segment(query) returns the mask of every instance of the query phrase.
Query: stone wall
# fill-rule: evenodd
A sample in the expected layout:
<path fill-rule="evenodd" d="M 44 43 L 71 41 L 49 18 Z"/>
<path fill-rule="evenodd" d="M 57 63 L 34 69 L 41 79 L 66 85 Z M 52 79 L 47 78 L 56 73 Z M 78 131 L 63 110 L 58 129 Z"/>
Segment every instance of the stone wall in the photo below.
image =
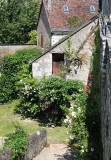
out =
<path fill-rule="evenodd" d="M 42 129 L 36 133 L 32 135 L 30 135 L 26 138 L 30 141 L 29 142 L 28 148 L 25 154 L 24 160 L 30 160 L 32 159 L 39 154 L 42 149 L 47 145 L 47 134 L 45 129 Z M 0 152 L 0 160 L 12 160 L 12 149 L 10 148 L 5 148 L 4 150 L 4 154 L 1 154 Z"/>
<path fill-rule="evenodd" d="M 101 73 L 101 132 L 102 136 L 103 152 L 103 160 L 111 160 L 111 39 L 107 37 L 103 36 L 102 32 L 101 21 L 100 22 L 100 53 Z"/>
<path fill-rule="evenodd" d="M 17 51 L 25 49 L 30 49 L 37 48 L 37 46 L 35 45 L 31 45 L 27 44 L 21 45 L 17 44 L 19 45 L 4 45 L 0 44 L 0 55 L 11 54 L 15 53 Z"/>
<path fill-rule="evenodd" d="M 107 15 L 109 15 L 109 0 L 102 0 L 102 12 Z"/>
<path fill-rule="evenodd" d="M 32 64 L 32 69 L 33 67 L 32 72 L 33 76 L 39 79 L 43 77 L 45 75 L 49 76 L 52 75 L 52 54 L 48 54 L 50 53 L 46 54 L 40 58 L 39 57 L 38 61 L 34 61 L 36 62 Z"/>
<path fill-rule="evenodd" d="M 72 45 L 72 49 L 73 47 L 75 51 L 79 51 L 78 50 L 81 45 L 86 39 L 92 28 L 93 27 L 95 27 L 98 23 L 98 19 L 94 19 L 90 21 L 74 32 L 69 36 L 68 36 L 61 41 L 56 44 L 52 47 L 34 60 L 32 60 L 32 73 L 35 78 L 41 79 L 44 75 L 47 76 L 52 75 L 52 54 L 57 53 L 64 54 L 65 50 L 65 49 L 67 46 L 67 41 L 69 37 L 71 37 Z"/>
<path fill-rule="evenodd" d="M 40 131 L 32 135 L 30 135 L 26 138 L 29 140 L 29 144 L 28 149 L 25 155 L 24 160 L 29 160 L 33 159 L 36 155 L 40 153 L 40 152 L 47 144 L 47 137 L 46 130 L 45 129 L 41 129 Z"/>

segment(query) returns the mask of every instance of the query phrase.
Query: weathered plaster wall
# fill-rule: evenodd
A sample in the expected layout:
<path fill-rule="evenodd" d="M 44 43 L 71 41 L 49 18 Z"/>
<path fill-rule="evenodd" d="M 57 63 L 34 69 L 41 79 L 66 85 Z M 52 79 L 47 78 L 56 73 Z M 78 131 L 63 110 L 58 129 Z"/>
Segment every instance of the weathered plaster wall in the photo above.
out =
<path fill-rule="evenodd" d="M 103 37 L 101 26 L 101 20 L 100 22 L 100 52 L 101 60 L 100 58 L 101 68 L 101 132 L 102 136 L 103 152 L 103 160 L 110 160 L 111 158 L 111 39 L 104 36 Z"/>
<path fill-rule="evenodd" d="M 67 35 L 52 35 L 51 44 L 53 46 L 55 44 L 61 39 Z"/>
<path fill-rule="evenodd" d="M 32 71 L 33 77 L 40 79 L 45 75 L 48 76 L 52 75 L 52 54 L 48 53 L 46 54 L 33 63 L 32 64 Z"/>
<path fill-rule="evenodd" d="M 67 42 L 68 38 L 66 38 L 60 42 L 56 44 L 50 49 L 48 51 L 47 50 L 45 55 L 44 53 L 44 55 L 40 57 L 32 63 L 32 70 L 33 76 L 39 79 L 43 77 L 43 75 L 47 76 L 52 75 L 52 54 L 55 53 L 64 53 L 65 51 L 65 49 L 63 49 L 67 46 Z M 98 21 L 98 19 L 97 19 L 93 21 L 90 22 L 92 23 L 87 24 L 81 28 L 76 32 L 75 33 L 70 35 L 71 37 L 72 45 L 72 49 L 73 47 L 76 52 L 78 49 L 85 40 L 87 36 L 91 30 L 91 28 L 97 25 Z"/>
<path fill-rule="evenodd" d="M 38 36 L 38 47 L 41 47 L 41 35 L 43 35 L 43 44 L 44 44 L 43 48 L 48 47 L 51 45 L 51 40 L 50 39 L 51 35 L 49 23 L 47 19 L 47 16 L 45 10 L 44 5 L 42 5 L 40 18 L 38 24 L 37 30 Z"/>
<path fill-rule="evenodd" d="M 69 71 L 67 73 L 65 78 L 67 79 L 71 79 L 84 81 L 84 85 L 85 83 L 87 86 L 88 81 L 88 77 L 90 70 L 90 66 L 91 64 L 90 59 L 92 55 L 92 48 L 94 47 L 92 47 L 90 38 L 88 38 L 88 39 L 85 43 L 83 47 L 78 54 L 80 55 L 82 54 L 86 54 L 85 58 L 82 63 L 83 64 L 79 64 L 76 62 L 78 65 L 75 66 L 74 60 L 73 63 L 72 61 L 70 68 L 69 66 Z M 91 37 L 94 37 L 94 33 L 92 33 Z"/>

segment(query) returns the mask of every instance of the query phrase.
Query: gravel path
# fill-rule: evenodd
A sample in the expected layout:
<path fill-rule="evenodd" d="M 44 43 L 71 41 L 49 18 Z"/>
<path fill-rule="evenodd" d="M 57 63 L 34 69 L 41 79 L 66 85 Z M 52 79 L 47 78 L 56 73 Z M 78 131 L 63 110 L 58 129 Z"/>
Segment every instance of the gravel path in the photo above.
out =
<path fill-rule="evenodd" d="M 50 144 L 49 147 L 45 147 L 40 153 L 41 154 L 37 155 L 38 156 L 33 159 L 34 160 L 75 160 L 74 156 L 71 155 L 71 152 L 69 147 L 67 146 L 69 145 L 63 144 Z"/>

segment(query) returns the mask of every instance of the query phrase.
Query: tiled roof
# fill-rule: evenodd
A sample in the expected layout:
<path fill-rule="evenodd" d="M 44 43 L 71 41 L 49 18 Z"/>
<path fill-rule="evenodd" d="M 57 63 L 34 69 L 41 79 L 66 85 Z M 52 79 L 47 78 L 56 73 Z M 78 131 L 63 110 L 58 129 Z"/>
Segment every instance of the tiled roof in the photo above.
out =
<path fill-rule="evenodd" d="M 93 18 L 91 19 L 80 27 L 73 32 L 69 35 L 60 40 L 60 41 L 47 50 L 45 51 L 41 54 L 37 56 L 31 61 L 29 63 L 30 65 L 38 59 L 44 55 L 49 52 L 56 47 L 65 41 L 70 37 L 77 33 L 78 32 L 82 29 L 86 27 L 88 25 L 94 21 L 99 17 L 97 16 L 93 16 L 95 17 L 91 17 Z"/>
<path fill-rule="evenodd" d="M 68 19 L 73 17 L 74 16 L 79 16 L 79 17 L 83 15 L 85 15 L 87 20 L 87 21 L 97 14 L 98 10 L 98 0 L 92 0 L 94 1 L 90 0 L 45 0 L 44 3 L 50 25 L 51 28 L 67 28 L 69 27 L 68 23 Z M 95 9 L 95 12 L 93 13 L 91 13 L 90 9 L 90 5 L 94 5 Z M 68 6 L 69 12 L 64 12 L 64 5 L 67 5 Z M 50 8 L 46 7 L 49 5 L 47 3 L 48 1 L 51 2 Z"/>

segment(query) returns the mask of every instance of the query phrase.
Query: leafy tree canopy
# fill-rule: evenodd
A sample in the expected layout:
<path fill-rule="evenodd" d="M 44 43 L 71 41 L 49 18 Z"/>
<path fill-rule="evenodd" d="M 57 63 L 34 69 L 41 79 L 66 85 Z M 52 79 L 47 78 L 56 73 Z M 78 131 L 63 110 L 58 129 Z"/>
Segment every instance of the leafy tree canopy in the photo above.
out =
<path fill-rule="evenodd" d="M 32 30 L 36 29 L 38 13 L 39 13 L 39 2 L 32 0 L 8 0 L 6 1 L 0 1 L 0 44 L 16 44 L 27 43 L 28 39 L 29 41 L 28 32 L 30 32 Z"/>

